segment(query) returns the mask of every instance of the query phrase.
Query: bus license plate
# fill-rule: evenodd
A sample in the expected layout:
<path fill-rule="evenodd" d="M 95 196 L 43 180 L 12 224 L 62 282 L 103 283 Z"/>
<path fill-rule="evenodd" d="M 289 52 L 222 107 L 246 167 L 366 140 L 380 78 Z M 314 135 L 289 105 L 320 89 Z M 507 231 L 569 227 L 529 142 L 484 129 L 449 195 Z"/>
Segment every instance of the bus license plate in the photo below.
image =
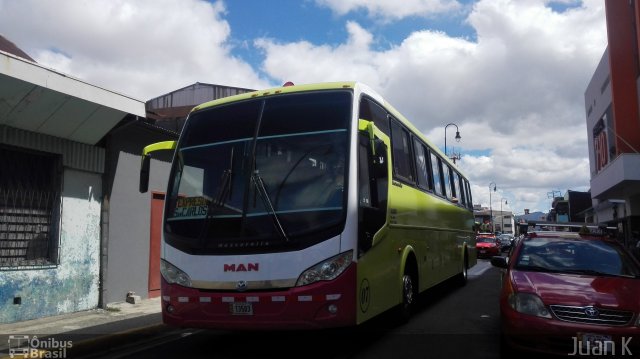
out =
<path fill-rule="evenodd" d="M 253 315 L 253 312 L 252 303 L 242 302 L 233 302 L 235 303 L 230 303 L 230 310 L 232 315 Z"/>

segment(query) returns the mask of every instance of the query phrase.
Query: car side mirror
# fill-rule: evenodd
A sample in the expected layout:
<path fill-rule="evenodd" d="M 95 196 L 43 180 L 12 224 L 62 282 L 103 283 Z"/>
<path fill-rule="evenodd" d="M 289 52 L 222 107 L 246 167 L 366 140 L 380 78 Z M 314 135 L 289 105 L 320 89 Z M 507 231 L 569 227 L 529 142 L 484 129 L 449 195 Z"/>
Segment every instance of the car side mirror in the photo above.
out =
<path fill-rule="evenodd" d="M 508 266 L 507 259 L 506 257 L 498 256 L 493 256 L 490 261 L 493 266 L 500 268 L 505 268 L 505 270 Z"/>

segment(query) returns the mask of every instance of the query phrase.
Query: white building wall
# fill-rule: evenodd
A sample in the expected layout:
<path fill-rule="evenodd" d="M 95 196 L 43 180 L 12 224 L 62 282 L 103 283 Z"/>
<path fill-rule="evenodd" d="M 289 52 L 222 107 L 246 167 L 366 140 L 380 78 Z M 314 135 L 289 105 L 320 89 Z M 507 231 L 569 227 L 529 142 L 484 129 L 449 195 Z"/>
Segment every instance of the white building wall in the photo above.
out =
<path fill-rule="evenodd" d="M 0 271 L 0 323 L 8 323 L 96 308 L 98 304 L 99 264 L 101 191 L 101 174 L 65 168 L 63 176 L 63 184 L 60 226 L 59 249 L 59 265 L 42 268 L 5 271 Z M 16 297 L 21 298 L 21 304 L 13 304 Z"/>

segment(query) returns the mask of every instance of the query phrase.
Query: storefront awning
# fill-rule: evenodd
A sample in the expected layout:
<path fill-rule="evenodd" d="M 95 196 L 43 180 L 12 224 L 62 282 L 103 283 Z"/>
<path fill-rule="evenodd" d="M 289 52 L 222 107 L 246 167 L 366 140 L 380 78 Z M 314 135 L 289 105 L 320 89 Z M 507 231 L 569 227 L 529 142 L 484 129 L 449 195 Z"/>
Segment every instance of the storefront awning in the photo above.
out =
<path fill-rule="evenodd" d="M 145 117 L 145 105 L 142 101 L 99 87 L 5 52 L 0 51 L 0 124 L 24 130 L 53 136 L 77 142 L 94 145 L 120 121 L 128 114 Z"/>

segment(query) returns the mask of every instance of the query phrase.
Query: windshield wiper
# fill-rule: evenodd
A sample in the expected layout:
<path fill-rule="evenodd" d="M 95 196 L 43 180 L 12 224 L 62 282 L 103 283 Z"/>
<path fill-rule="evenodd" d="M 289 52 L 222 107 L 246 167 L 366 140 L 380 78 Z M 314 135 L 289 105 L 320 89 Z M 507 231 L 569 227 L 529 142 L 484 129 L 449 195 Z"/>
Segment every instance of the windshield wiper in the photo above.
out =
<path fill-rule="evenodd" d="M 234 154 L 234 149 L 232 146 L 230 154 L 230 161 L 228 169 L 223 170 L 216 195 L 213 201 L 213 205 L 219 207 L 223 207 L 227 199 L 231 193 L 232 183 L 233 166 Z"/>
<path fill-rule="evenodd" d="M 217 207 L 223 207 L 227 199 L 231 192 L 231 177 L 232 173 L 231 169 L 225 169 L 222 174 L 216 195 L 214 199 L 212 204 Z"/>
<path fill-rule="evenodd" d="M 271 201 L 263 180 L 259 174 L 259 170 L 255 170 L 253 175 L 251 177 L 251 181 L 254 185 L 263 202 L 264 205 L 271 215 L 273 220 L 273 224 L 285 241 L 288 243 L 289 239 L 283 227 L 275 210 Z"/>

